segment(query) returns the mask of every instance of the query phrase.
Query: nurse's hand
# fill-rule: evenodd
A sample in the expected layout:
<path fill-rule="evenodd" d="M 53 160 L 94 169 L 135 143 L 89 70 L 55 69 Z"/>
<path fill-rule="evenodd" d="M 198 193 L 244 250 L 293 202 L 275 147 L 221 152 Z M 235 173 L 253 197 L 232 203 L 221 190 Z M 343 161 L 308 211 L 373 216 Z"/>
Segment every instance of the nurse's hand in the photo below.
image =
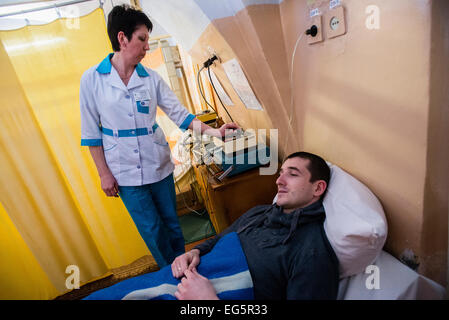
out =
<path fill-rule="evenodd" d="M 175 259 L 171 265 L 172 273 L 175 278 L 179 278 L 183 276 L 186 270 L 191 270 L 197 266 L 200 262 L 200 253 L 198 249 L 193 249 L 181 255 L 176 258 Z"/>
<path fill-rule="evenodd" d="M 118 197 L 118 184 L 112 173 L 108 173 L 103 176 L 100 177 L 101 181 L 101 187 L 102 189 L 108 197 Z"/>
<path fill-rule="evenodd" d="M 224 137 L 229 134 L 232 133 L 233 130 L 241 129 L 237 124 L 233 122 L 234 123 L 228 123 L 223 125 L 218 129 L 221 137 Z"/>

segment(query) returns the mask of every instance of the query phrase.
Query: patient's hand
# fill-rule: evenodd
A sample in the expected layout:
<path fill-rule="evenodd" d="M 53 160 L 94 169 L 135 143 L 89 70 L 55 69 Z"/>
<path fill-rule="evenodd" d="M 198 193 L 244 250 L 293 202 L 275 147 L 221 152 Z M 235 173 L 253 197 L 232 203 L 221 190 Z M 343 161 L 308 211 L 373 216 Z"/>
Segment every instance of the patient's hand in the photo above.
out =
<path fill-rule="evenodd" d="M 218 300 L 215 289 L 212 284 L 209 280 L 198 273 L 194 267 L 192 270 L 187 269 L 185 272 L 185 278 L 182 278 L 181 282 L 178 286 L 178 289 L 175 293 L 175 297 L 179 300 Z"/>
<path fill-rule="evenodd" d="M 184 275 L 186 270 L 192 270 L 192 269 L 197 267 L 200 262 L 200 251 L 197 249 L 192 249 L 184 254 L 179 256 L 175 259 L 171 265 L 172 273 L 175 278 L 179 278 L 183 276 Z"/>

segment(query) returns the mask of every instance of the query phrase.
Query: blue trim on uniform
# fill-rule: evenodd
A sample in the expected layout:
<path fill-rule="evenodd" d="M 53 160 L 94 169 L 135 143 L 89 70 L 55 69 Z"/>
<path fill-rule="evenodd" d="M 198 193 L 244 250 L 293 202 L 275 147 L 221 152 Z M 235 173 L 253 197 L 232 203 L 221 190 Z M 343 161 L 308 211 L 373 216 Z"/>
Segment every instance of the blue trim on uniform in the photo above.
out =
<path fill-rule="evenodd" d="M 103 127 L 101 127 L 101 131 L 106 135 L 111 136 L 115 135 L 113 133 L 113 130 Z"/>
<path fill-rule="evenodd" d="M 136 71 L 139 76 L 142 77 L 148 77 L 149 75 L 148 73 L 143 66 L 139 63 L 136 67 Z"/>
<path fill-rule="evenodd" d="M 140 104 L 139 106 L 138 104 L 137 109 L 139 113 L 149 114 L 149 107 L 142 107 Z"/>
<path fill-rule="evenodd" d="M 148 129 L 146 128 L 138 128 L 134 129 L 130 129 L 122 130 L 118 130 L 118 137 L 131 137 L 144 135 L 148 135 Z M 110 136 L 114 136 L 113 130 L 106 128 L 102 127 L 102 132 L 106 135 Z"/>
<path fill-rule="evenodd" d="M 149 114 L 149 100 L 147 100 L 145 101 L 137 101 L 137 111 L 141 113 L 148 114 Z M 143 102 L 143 104 L 141 103 Z"/>
<path fill-rule="evenodd" d="M 81 146 L 103 146 L 102 139 L 81 139 Z"/>
<path fill-rule="evenodd" d="M 136 132 L 135 133 L 136 136 L 144 135 L 148 135 L 148 129 L 146 128 L 138 128 L 134 131 L 133 130 L 130 132 L 131 136 L 135 135 L 131 132 Z M 120 138 L 120 134 L 119 132 L 119 136 Z"/>
<path fill-rule="evenodd" d="M 137 136 L 148 135 L 149 134 L 148 129 L 149 128 L 143 127 L 145 128 L 128 129 L 122 130 L 118 130 L 118 137 L 133 137 Z M 102 127 L 101 130 L 104 134 L 110 136 L 114 136 L 114 133 L 112 129 L 107 129 L 109 128 Z M 158 124 L 156 122 L 152 127 L 153 132 L 158 128 Z"/>
<path fill-rule="evenodd" d="M 188 129 L 188 127 L 193 120 L 194 120 L 195 116 L 196 115 L 190 114 L 189 114 L 180 126 L 179 128 L 184 131 Z"/>
<path fill-rule="evenodd" d="M 102 74 L 109 74 L 111 71 L 112 65 L 110 61 L 110 60 L 114 54 L 115 53 L 110 53 L 107 57 L 103 59 L 103 60 L 99 65 L 96 70 L 98 72 Z"/>
<path fill-rule="evenodd" d="M 102 74 L 109 74 L 111 71 L 112 65 L 110 60 L 114 54 L 115 53 L 110 53 L 107 57 L 103 59 L 101 63 L 98 66 L 96 70 L 97 71 Z M 136 71 L 139 76 L 142 77 L 148 77 L 149 75 L 148 73 L 143 66 L 139 63 L 136 67 Z"/>

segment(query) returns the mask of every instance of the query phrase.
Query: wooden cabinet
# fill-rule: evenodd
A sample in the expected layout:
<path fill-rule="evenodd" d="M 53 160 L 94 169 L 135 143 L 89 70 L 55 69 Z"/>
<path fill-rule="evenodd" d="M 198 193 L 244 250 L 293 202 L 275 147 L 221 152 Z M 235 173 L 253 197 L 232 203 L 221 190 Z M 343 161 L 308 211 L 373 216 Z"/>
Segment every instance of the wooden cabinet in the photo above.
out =
<path fill-rule="evenodd" d="M 276 179 L 277 175 L 259 175 L 259 167 L 234 176 L 225 178 L 221 183 L 212 176 L 205 165 L 194 166 L 195 175 L 200 186 L 201 194 L 205 206 L 209 214 L 212 223 L 217 233 L 221 232 L 225 229 L 244 213 L 256 205 L 271 204 L 277 192 Z"/>

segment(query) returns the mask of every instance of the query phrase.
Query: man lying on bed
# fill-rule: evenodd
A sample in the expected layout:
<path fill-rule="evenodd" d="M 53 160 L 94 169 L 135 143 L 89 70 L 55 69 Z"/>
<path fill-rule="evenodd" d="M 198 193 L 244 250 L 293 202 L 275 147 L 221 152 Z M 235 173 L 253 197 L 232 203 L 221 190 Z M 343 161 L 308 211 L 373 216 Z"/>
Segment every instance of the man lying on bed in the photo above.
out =
<path fill-rule="evenodd" d="M 171 265 L 172 274 L 176 278 L 182 278 L 175 293 L 176 298 L 181 300 L 208 299 L 218 299 L 212 283 L 197 272 L 196 268 L 199 264 L 202 256 L 211 251 L 220 238 L 229 233 L 237 232 L 253 282 L 255 299 L 337 299 L 339 277 L 338 260 L 326 236 L 323 225 L 325 214 L 322 202 L 330 177 L 330 169 L 321 157 L 305 152 L 299 152 L 288 156 L 282 166 L 277 180 L 278 192 L 276 204 L 259 206 L 252 208 L 238 219 L 231 226 L 215 237 L 204 242 L 185 254 L 178 256 Z"/>

